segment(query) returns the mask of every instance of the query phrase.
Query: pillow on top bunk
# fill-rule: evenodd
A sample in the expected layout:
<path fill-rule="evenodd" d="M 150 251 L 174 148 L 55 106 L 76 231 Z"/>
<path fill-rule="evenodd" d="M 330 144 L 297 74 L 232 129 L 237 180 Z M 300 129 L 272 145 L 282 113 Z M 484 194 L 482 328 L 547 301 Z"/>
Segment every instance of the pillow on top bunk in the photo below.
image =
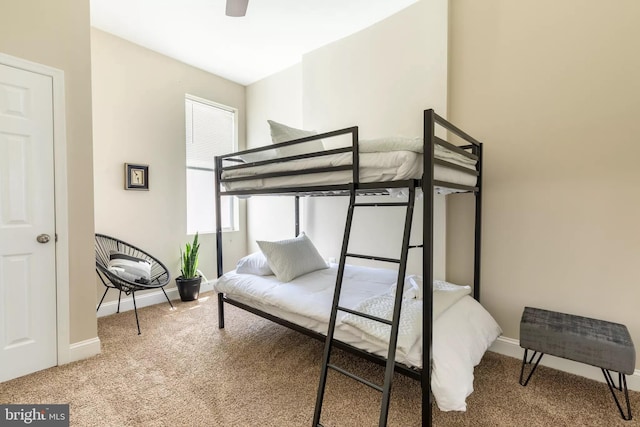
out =
<path fill-rule="evenodd" d="M 317 135 L 317 132 L 293 128 L 271 120 L 267 120 L 271 131 L 272 143 L 276 144 L 315 135 Z M 323 151 L 324 147 L 321 139 L 293 145 L 286 147 L 278 148 L 276 151 L 280 157 L 294 156 L 295 155 Z"/>
<path fill-rule="evenodd" d="M 274 274 L 269 266 L 266 258 L 260 250 L 251 254 L 240 259 L 237 264 L 236 269 L 236 273 L 241 274 L 249 274 L 261 276 L 266 276 Z"/>
<path fill-rule="evenodd" d="M 328 268 L 327 264 L 321 256 L 311 241 L 304 232 L 299 235 L 299 236 L 293 239 L 272 242 L 266 241 L 257 241 L 258 245 L 265 256 L 271 269 L 279 281 L 284 282 L 288 282 L 299 276 L 318 270 Z"/>

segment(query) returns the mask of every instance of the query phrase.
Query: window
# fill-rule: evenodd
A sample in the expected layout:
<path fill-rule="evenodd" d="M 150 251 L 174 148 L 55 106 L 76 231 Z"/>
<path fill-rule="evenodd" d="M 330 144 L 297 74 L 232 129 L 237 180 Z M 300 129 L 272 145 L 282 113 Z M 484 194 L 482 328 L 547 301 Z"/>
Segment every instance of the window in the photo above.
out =
<path fill-rule="evenodd" d="M 186 95 L 185 100 L 186 142 L 187 220 L 187 234 L 194 234 L 215 233 L 216 228 L 215 215 L 215 163 L 214 156 L 231 153 L 236 150 L 236 110 L 202 99 Z M 221 203 L 221 220 L 223 232 L 237 230 L 237 198 L 223 197 Z"/>

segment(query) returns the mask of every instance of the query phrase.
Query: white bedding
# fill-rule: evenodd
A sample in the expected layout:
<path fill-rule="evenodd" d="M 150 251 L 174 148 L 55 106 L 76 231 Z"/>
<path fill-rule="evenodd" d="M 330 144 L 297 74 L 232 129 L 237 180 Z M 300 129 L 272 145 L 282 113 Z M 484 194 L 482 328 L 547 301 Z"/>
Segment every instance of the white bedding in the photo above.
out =
<path fill-rule="evenodd" d="M 422 323 L 423 301 L 414 297 L 402 298 L 402 302 L 399 331 L 396 348 L 403 352 L 408 353 L 414 344 L 420 339 L 422 332 Z M 362 333 L 362 338 L 384 348 L 388 348 L 391 327 L 380 322 L 372 321 L 366 318 L 352 314 L 346 314 L 342 320 L 343 323 L 354 327 Z M 433 320 L 437 320 L 440 315 L 463 297 L 470 294 L 471 287 L 461 286 L 435 280 L 432 304 L 433 308 L 432 313 Z M 388 320 L 392 320 L 395 302 L 395 293 L 392 288 L 386 293 L 363 300 L 355 307 L 355 311 L 364 313 Z M 404 292 L 403 297 L 409 293 Z M 409 276 L 406 281 L 410 280 Z"/>
<path fill-rule="evenodd" d="M 360 182 L 382 182 L 422 178 L 423 168 L 422 141 L 417 139 L 393 138 L 383 138 L 383 139 L 360 142 L 359 166 Z M 352 171 L 342 171 L 318 173 L 260 179 L 253 179 L 224 183 L 226 190 L 258 189 L 276 187 L 295 187 L 317 185 L 334 185 L 352 182 Z M 224 171 L 222 177 L 227 178 L 242 177 L 274 172 L 295 171 L 322 167 L 351 165 L 352 153 L 337 154 L 239 169 Z M 470 186 L 474 186 L 477 180 L 476 176 L 456 169 L 434 165 L 434 175 L 437 180 Z M 436 157 L 475 171 L 475 161 L 436 145 Z"/>
<path fill-rule="evenodd" d="M 433 326 L 433 356 L 432 389 L 440 410 L 466 410 L 465 398 L 473 391 L 473 367 L 478 364 L 486 350 L 501 333 L 499 326 L 480 304 L 463 292 L 451 299 L 451 292 L 439 298 L 437 290 L 434 294 L 434 311 L 442 313 L 435 320 Z M 333 263 L 330 269 L 319 270 L 296 278 L 288 283 L 281 283 L 273 276 L 259 276 L 229 272 L 218 279 L 213 288 L 218 292 L 222 292 L 231 298 L 307 328 L 326 335 L 335 283 L 337 266 Z M 392 284 L 396 281 L 397 272 L 392 270 L 350 266 L 346 266 L 341 297 L 340 306 L 357 310 L 361 304 L 387 298 Z M 403 303 L 403 316 L 412 327 L 401 330 L 396 356 L 396 360 L 407 365 L 420 368 L 422 364 L 422 342 L 421 335 L 422 301 L 405 299 Z M 348 319 L 354 316 L 339 311 L 334 338 L 386 358 L 388 342 L 383 342 L 383 335 L 373 336 L 367 328 Z M 454 334 L 456 339 L 449 339 Z"/>

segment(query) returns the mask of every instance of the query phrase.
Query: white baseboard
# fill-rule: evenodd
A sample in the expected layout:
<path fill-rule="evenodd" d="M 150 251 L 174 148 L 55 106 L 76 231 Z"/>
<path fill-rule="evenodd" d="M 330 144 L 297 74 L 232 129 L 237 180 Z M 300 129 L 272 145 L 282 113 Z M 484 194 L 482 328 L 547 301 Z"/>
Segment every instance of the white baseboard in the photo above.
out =
<path fill-rule="evenodd" d="M 549 355 L 545 354 L 540 363 L 541 365 L 591 379 L 605 383 L 604 377 L 600 369 L 593 366 Z M 506 337 L 499 337 L 489 349 L 491 351 L 522 360 L 524 350 L 520 346 L 518 340 Z M 633 375 L 627 375 L 627 385 L 630 390 L 640 391 L 640 370 L 636 369 Z M 519 376 L 519 372 L 513 374 Z"/>
<path fill-rule="evenodd" d="M 161 289 L 154 291 L 136 295 L 136 304 L 137 308 L 140 308 L 161 303 L 168 303 Z M 104 302 L 98 311 L 97 316 L 101 317 L 117 313 L 118 303 L 117 299 L 114 301 Z M 134 310 L 133 299 L 130 295 L 125 297 L 124 293 L 120 303 L 120 311 Z M 171 288 L 166 290 L 168 296 L 170 300 L 174 300 L 179 299 L 179 294 L 177 288 Z M 213 290 L 213 281 L 202 282 L 200 290 L 201 293 Z M 109 290 L 109 292 L 112 296 L 117 294 L 117 290 Z"/>
<path fill-rule="evenodd" d="M 96 355 L 101 352 L 101 343 L 99 338 L 95 337 L 90 339 L 70 344 L 69 348 L 68 359 L 63 362 L 68 363 L 88 358 Z"/>

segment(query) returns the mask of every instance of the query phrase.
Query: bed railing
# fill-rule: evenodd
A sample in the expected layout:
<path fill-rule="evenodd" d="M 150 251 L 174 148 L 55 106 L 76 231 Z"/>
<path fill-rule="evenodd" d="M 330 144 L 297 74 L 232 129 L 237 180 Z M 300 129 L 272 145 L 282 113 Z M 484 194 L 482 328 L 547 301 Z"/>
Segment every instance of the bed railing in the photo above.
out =
<path fill-rule="evenodd" d="M 360 184 L 359 165 L 359 150 L 358 127 L 350 127 L 306 137 L 286 142 L 253 148 L 216 157 L 216 172 L 217 184 L 229 184 L 246 181 L 346 171 L 351 171 L 351 181 L 338 184 L 324 185 L 295 186 L 291 187 L 269 186 L 260 189 L 220 190 L 223 195 L 289 194 L 308 194 L 348 190 L 350 183 Z M 452 152 L 479 163 L 480 142 L 430 110 L 425 110 L 425 125 L 432 123 L 431 129 L 425 129 L 425 177 L 434 164 L 477 177 L 479 182 L 480 168 L 472 169 L 434 156 L 434 146 L 438 145 Z M 251 168 L 275 164 L 334 155 L 350 152 L 350 162 L 337 166 L 312 167 L 295 170 L 287 170 L 250 174 Z M 278 157 L 278 150 L 284 148 L 320 140 L 327 140 L 344 135 L 350 135 L 351 142 L 349 146 Z M 433 186 L 469 192 L 477 192 L 479 187 L 438 180 L 433 180 Z M 435 135 L 436 124 L 465 141 L 465 145 L 459 146 Z M 258 155 L 267 154 L 265 159 L 245 162 L 242 157 L 246 155 Z M 231 177 L 224 177 L 225 172 L 238 171 L 247 170 L 246 174 L 241 173 Z M 433 160 L 427 162 L 429 150 Z"/>
<path fill-rule="evenodd" d="M 424 112 L 425 156 L 425 171 L 429 169 L 433 170 L 433 165 L 440 165 L 466 173 L 477 177 L 477 182 L 475 186 L 467 186 L 444 181 L 434 180 L 432 185 L 442 187 L 451 188 L 464 191 L 477 193 L 480 187 L 481 171 L 481 150 L 482 144 L 474 138 L 434 112 L 435 111 L 431 109 Z M 476 162 L 476 170 L 470 169 L 435 157 L 433 149 L 436 144 L 440 146 Z M 438 125 L 448 132 L 453 134 L 464 141 L 466 145 L 456 145 L 435 135 L 435 125 Z M 425 154 L 431 146 L 431 159 Z M 431 143 L 427 144 L 429 138 Z"/>
<path fill-rule="evenodd" d="M 348 170 L 352 172 L 353 183 L 359 183 L 358 127 L 356 126 L 310 136 L 294 140 L 236 152 L 216 157 L 216 175 L 218 182 L 222 184 L 249 180 L 273 178 L 311 174 L 336 172 Z M 310 168 L 306 169 L 272 172 L 226 178 L 222 177 L 225 171 L 241 170 L 245 169 L 249 170 L 254 167 L 333 155 L 351 152 L 351 161 L 345 165 Z M 351 135 L 351 142 L 349 146 L 282 157 L 276 155 L 278 149 L 325 139 L 335 138 L 342 135 Z M 229 190 L 222 193 L 230 195 L 237 195 L 263 193 L 278 193 L 299 192 L 301 188 L 290 188 L 264 189 L 264 191 L 248 190 Z M 240 158 L 248 154 L 256 154 L 258 153 L 272 153 L 272 158 L 250 162 L 246 162 Z M 226 161 L 233 165 L 225 165 Z M 306 190 L 311 191 L 312 186 Z M 343 187 L 341 186 L 329 186 L 333 187 Z"/>
<path fill-rule="evenodd" d="M 474 278 L 473 295 L 475 299 L 479 301 L 480 295 L 480 286 L 481 224 L 482 185 L 483 149 L 482 143 L 437 114 L 432 110 L 425 110 L 424 115 L 425 137 L 426 142 L 428 131 L 431 136 L 433 143 L 460 154 L 476 162 L 476 170 L 467 170 L 463 172 L 472 173 L 477 177 L 476 185 L 472 187 L 433 180 L 433 164 L 442 164 L 443 161 L 434 157 L 432 151 L 431 156 L 424 155 L 424 167 L 426 172 L 423 179 L 427 180 L 427 175 L 431 174 L 432 185 L 458 189 L 475 193 L 475 225 L 474 248 Z M 436 124 L 466 143 L 465 145 L 456 145 L 436 136 L 435 129 Z M 449 167 L 457 166 L 447 162 Z M 454 169 L 460 170 L 456 167 Z"/>

